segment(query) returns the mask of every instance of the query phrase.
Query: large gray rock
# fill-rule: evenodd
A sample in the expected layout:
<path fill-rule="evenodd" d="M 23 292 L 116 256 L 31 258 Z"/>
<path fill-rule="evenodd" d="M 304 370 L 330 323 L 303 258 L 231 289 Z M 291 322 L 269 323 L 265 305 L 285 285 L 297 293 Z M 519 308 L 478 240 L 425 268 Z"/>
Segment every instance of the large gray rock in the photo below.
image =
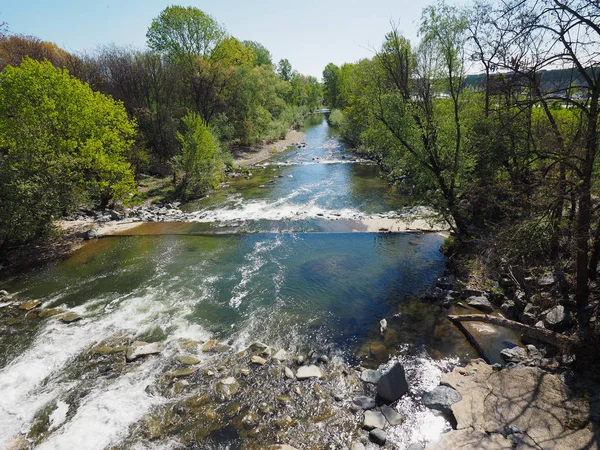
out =
<path fill-rule="evenodd" d="M 540 309 L 539 307 L 534 305 L 531 303 L 527 303 L 525 307 L 521 316 L 521 321 L 526 324 L 533 325 L 537 320 Z"/>
<path fill-rule="evenodd" d="M 476 308 L 484 312 L 489 313 L 493 311 L 493 307 L 486 297 L 482 296 L 472 296 L 467 299 L 467 304 L 472 307 Z"/>
<path fill-rule="evenodd" d="M 382 373 L 377 370 L 367 369 L 362 371 L 361 376 L 361 380 L 367 383 L 373 384 L 377 384 L 380 379 L 382 375 Z"/>
<path fill-rule="evenodd" d="M 385 443 L 387 439 L 387 433 L 384 431 L 380 429 L 374 429 L 369 433 L 369 437 L 371 441 L 381 446 L 383 446 Z"/>
<path fill-rule="evenodd" d="M 428 392 L 423 395 L 422 401 L 424 405 L 431 409 L 434 409 L 446 413 L 451 412 L 451 406 L 455 403 L 459 402 L 462 398 L 461 394 L 453 388 L 446 386 L 438 386 L 432 391 Z"/>
<path fill-rule="evenodd" d="M 542 313 L 543 321 L 545 327 L 553 330 L 557 330 L 565 327 L 569 325 L 571 321 L 570 313 L 568 313 L 562 305 L 558 305 Z"/>
<path fill-rule="evenodd" d="M 298 369 L 296 374 L 296 378 L 300 380 L 311 378 L 317 378 L 319 379 L 324 377 L 323 373 L 320 368 L 314 365 L 308 366 L 303 366 Z"/>
<path fill-rule="evenodd" d="M 500 353 L 501 356 L 505 361 L 510 362 L 518 363 L 523 361 L 527 359 L 527 355 L 526 350 L 519 346 L 508 349 L 503 349 Z"/>
<path fill-rule="evenodd" d="M 390 425 L 394 426 L 402 424 L 403 420 L 402 416 L 395 410 L 387 405 L 383 405 L 381 409 L 382 414 L 384 415 L 387 421 Z"/>
<path fill-rule="evenodd" d="M 386 403 L 392 403 L 400 398 L 409 391 L 408 382 L 407 384 L 404 368 L 399 362 L 395 366 L 382 376 L 377 384 L 377 395 Z"/>
<path fill-rule="evenodd" d="M 373 409 L 377 406 L 376 405 L 375 399 L 368 397 L 364 396 L 360 396 L 353 399 L 353 403 L 359 407 L 364 410 L 368 410 Z"/>
<path fill-rule="evenodd" d="M 386 420 L 384 416 L 381 412 L 369 411 L 365 411 L 364 415 L 363 428 L 370 430 L 377 428 L 382 430 L 386 424 Z"/>
<path fill-rule="evenodd" d="M 501 309 L 506 316 L 511 319 L 515 319 L 517 317 L 518 311 L 517 307 L 514 301 L 510 300 L 506 300 L 501 304 Z"/>

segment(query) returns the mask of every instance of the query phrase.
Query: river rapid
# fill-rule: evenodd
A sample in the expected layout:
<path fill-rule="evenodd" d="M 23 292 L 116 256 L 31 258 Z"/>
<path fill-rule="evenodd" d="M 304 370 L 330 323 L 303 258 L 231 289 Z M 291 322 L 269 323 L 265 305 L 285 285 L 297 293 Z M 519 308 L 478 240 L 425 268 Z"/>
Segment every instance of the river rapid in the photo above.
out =
<path fill-rule="evenodd" d="M 420 395 L 438 384 L 440 373 L 461 359 L 475 356 L 460 334 L 444 321 L 438 308 L 419 299 L 444 272 L 445 259 L 438 251 L 444 237 L 433 233 L 348 233 L 342 221 L 360 218 L 395 217 L 404 206 L 401 196 L 381 178 L 377 166 L 348 152 L 336 138 L 323 116 L 314 116 L 307 126 L 306 146 L 295 146 L 253 169 L 251 177 L 231 181 L 223 190 L 185 207 L 197 223 L 142 225 L 127 236 L 112 236 L 90 242 L 64 260 L 33 270 L 0 284 L 0 288 L 16 293 L 20 300 L 38 299 L 42 308 L 27 312 L 4 306 L 0 332 L 0 448 L 91 449 L 265 448 L 279 442 L 302 448 L 349 449 L 351 442 L 365 439 L 361 413 L 351 410 L 351 398 L 373 389 L 361 382 L 359 366 L 384 369 L 399 361 L 405 365 L 411 392 L 394 407 L 404 416 L 404 424 L 388 428 L 388 447 L 403 449 L 414 443 L 424 444 L 449 427 L 447 422 L 419 405 Z M 285 377 L 285 366 L 295 372 L 303 360 L 322 368 L 324 379 L 301 381 Z M 160 353 L 127 360 L 127 351 L 137 341 L 160 344 Z M 54 309 L 73 311 L 83 319 L 68 324 L 40 312 Z M 379 320 L 387 317 L 389 329 L 381 334 Z M 249 359 L 258 354 L 268 362 L 263 365 Z M 272 357 L 279 349 L 286 351 L 280 362 Z M 269 347 L 260 347 L 247 348 L 258 341 Z"/>

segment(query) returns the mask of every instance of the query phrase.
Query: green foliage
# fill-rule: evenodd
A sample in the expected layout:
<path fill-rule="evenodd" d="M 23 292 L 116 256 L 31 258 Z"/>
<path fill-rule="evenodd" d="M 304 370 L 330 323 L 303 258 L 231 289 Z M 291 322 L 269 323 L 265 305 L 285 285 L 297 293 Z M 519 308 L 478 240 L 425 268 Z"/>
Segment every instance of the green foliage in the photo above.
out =
<path fill-rule="evenodd" d="M 248 41 L 243 41 L 243 44 L 251 49 L 252 49 L 254 56 L 253 65 L 256 66 L 266 65 L 272 68 L 273 64 L 272 60 L 272 56 L 269 50 L 261 44 L 255 41 L 250 41 L 246 40 Z"/>
<path fill-rule="evenodd" d="M 136 188 L 128 159 L 131 155 L 137 125 L 129 120 L 123 105 L 106 96 L 91 90 L 88 86 L 69 76 L 67 71 L 56 68 L 49 63 L 25 59 L 19 68 L 7 66 L 0 77 L 0 243 L 9 244 L 24 242 L 48 232 L 52 217 L 59 217 L 81 201 L 88 199 L 103 208 L 111 199 L 123 199 Z M 136 149 L 136 159 L 143 159 L 143 151 Z"/>
<path fill-rule="evenodd" d="M 323 77 L 324 89 L 323 93 L 324 97 L 324 103 L 330 108 L 337 108 L 341 106 L 340 101 L 341 81 L 340 68 L 333 63 L 329 63 L 325 68 L 323 72 Z"/>
<path fill-rule="evenodd" d="M 291 81 L 294 75 L 291 64 L 288 59 L 281 59 L 278 64 L 277 68 L 277 72 L 282 80 L 285 81 Z"/>
<path fill-rule="evenodd" d="M 344 115 L 342 111 L 338 109 L 333 109 L 328 117 L 328 121 L 330 125 L 334 128 L 339 129 L 343 127 L 344 125 L 344 119 L 345 121 Z"/>
<path fill-rule="evenodd" d="M 197 8 L 193 7 L 169 6 L 162 11 L 153 21 L 147 32 L 148 46 L 155 51 L 177 59 L 194 55 L 198 56 L 209 57 L 220 42 L 224 40 L 226 34 L 224 28 L 209 15 Z"/>
<path fill-rule="evenodd" d="M 213 135 L 203 119 L 198 114 L 190 113 L 182 118 L 186 129 L 183 134 L 179 134 L 178 138 L 181 144 L 181 154 L 173 158 L 172 163 L 174 170 L 182 175 L 178 190 L 179 194 L 185 199 L 197 197 L 202 195 L 211 189 L 217 188 L 219 184 L 224 178 L 225 162 L 226 158 L 217 140 Z"/>
<path fill-rule="evenodd" d="M 552 244 L 555 237 L 555 230 L 551 221 L 544 217 L 536 217 L 520 221 L 514 228 L 510 228 L 504 248 L 505 255 L 511 263 L 532 265 L 544 260 L 548 256 L 552 249 Z"/>

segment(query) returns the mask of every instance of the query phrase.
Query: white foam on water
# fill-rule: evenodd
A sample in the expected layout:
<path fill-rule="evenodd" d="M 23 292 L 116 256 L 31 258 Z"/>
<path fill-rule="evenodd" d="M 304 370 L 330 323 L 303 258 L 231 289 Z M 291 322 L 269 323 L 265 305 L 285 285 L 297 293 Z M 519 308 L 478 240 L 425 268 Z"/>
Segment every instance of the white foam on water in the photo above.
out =
<path fill-rule="evenodd" d="M 136 371 L 124 374 L 109 386 L 99 390 L 93 391 L 86 396 L 73 418 L 60 429 L 37 447 L 41 450 L 55 450 L 83 448 L 90 450 L 102 449 L 126 437 L 129 425 L 137 421 L 153 406 L 166 401 L 158 397 L 154 397 L 146 393 L 146 388 L 154 382 L 159 373 L 158 369 L 160 364 L 157 359 L 148 359 Z"/>
<path fill-rule="evenodd" d="M 275 239 L 256 242 L 252 251 L 246 255 L 245 259 L 247 263 L 240 267 L 238 271 L 241 275 L 241 280 L 232 291 L 232 296 L 229 303 L 232 308 L 239 308 L 243 300 L 249 294 L 248 286 L 251 282 L 260 272 L 263 266 L 273 259 L 273 256 L 269 254 L 276 248 L 282 245 L 282 237 L 277 235 Z"/>
<path fill-rule="evenodd" d="M 177 327 L 177 331 L 171 335 L 167 343 L 179 337 L 205 339 L 210 335 L 197 325 L 191 324 L 184 318 L 199 300 L 192 298 L 173 295 L 165 296 L 162 289 L 150 289 L 144 296 L 129 296 L 112 302 L 108 313 L 99 318 L 87 318 L 80 322 L 67 325 L 55 320 L 50 320 L 37 336 L 29 348 L 0 371 L 0 449 L 19 433 L 27 431 L 37 411 L 51 401 L 60 398 L 73 384 L 57 381 L 59 375 L 73 357 L 92 345 L 125 330 L 144 331 L 152 326 Z M 122 376 L 110 386 L 95 386 L 89 393 L 73 418 L 60 426 L 56 434 L 62 437 L 51 435 L 46 448 L 104 448 L 107 438 L 114 439 L 122 433 L 158 400 L 145 393 L 144 389 L 160 372 L 158 365 L 147 362 L 138 369 Z M 86 306 L 71 309 L 85 317 Z M 93 442 L 105 443 L 94 447 L 89 436 L 95 436 Z"/>
<path fill-rule="evenodd" d="M 57 428 L 65 422 L 67 418 L 67 414 L 69 409 L 69 404 L 63 401 L 58 401 L 56 409 L 51 413 L 49 417 L 50 423 L 49 430 L 51 431 Z"/>

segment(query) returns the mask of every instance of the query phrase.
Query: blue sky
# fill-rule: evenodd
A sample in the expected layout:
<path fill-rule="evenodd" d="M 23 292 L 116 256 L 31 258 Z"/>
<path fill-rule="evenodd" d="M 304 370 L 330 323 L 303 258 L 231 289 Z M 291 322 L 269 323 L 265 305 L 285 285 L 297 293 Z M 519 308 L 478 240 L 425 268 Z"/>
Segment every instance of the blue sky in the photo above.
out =
<path fill-rule="evenodd" d="M 330 62 L 341 64 L 372 56 L 372 48 L 380 45 L 392 19 L 407 38 L 416 43 L 416 31 L 422 8 L 434 0 L 361 0 L 308 0 L 293 2 L 282 0 L 215 0 L 211 1 L 191 0 L 168 2 L 156 0 L 96 0 L 92 1 L 72 0 L 3 0 L 0 4 L 0 21 L 7 21 L 11 33 L 28 34 L 53 42 L 70 51 L 92 50 L 102 44 L 132 45 L 142 49 L 146 44 L 145 33 L 152 20 L 167 6 L 173 4 L 198 7 L 224 25 L 230 34 L 241 40 L 257 40 L 271 51 L 274 61 L 284 58 L 289 59 L 293 68 L 304 74 L 320 77 L 324 66 Z"/>

